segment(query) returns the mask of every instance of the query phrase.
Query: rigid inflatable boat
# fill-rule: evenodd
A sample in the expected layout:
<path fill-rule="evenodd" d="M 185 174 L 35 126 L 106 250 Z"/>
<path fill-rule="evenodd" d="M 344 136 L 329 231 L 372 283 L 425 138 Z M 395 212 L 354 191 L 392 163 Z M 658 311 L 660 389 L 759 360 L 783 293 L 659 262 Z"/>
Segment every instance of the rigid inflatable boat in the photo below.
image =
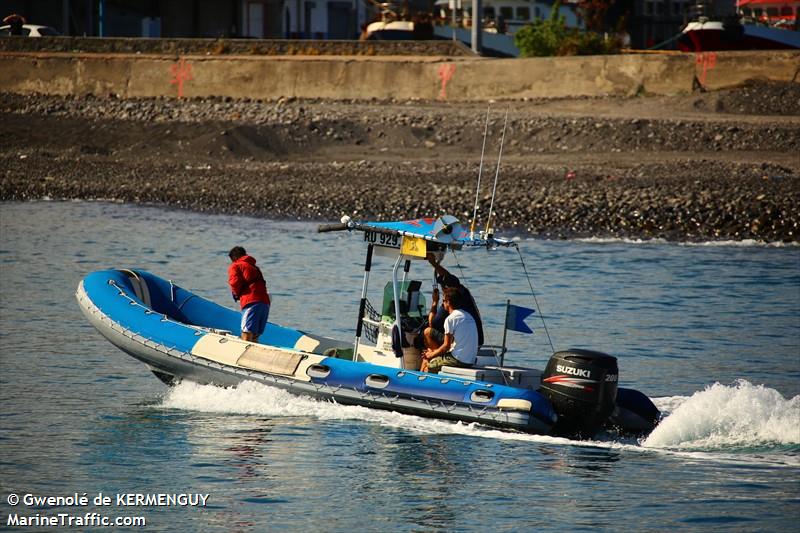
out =
<path fill-rule="evenodd" d="M 647 433 L 653 429 L 661 414 L 644 393 L 618 387 L 617 358 L 590 350 L 571 349 L 554 353 L 544 370 L 505 365 L 505 332 L 502 346 L 481 346 L 473 368 L 445 367 L 437 374 L 418 371 L 420 352 L 408 344 L 409 333 L 424 326 L 425 304 L 419 281 L 408 279 L 412 263 L 422 263 L 431 254 L 440 259 L 451 249 L 517 247 L 516 242 L 466 231 L 453 216 L 394 222 L 356 222 L 345 217 L 341 224 L 320 226 L 320 231 L 346 231 L 363 233 L 366 255 L 362 292 L 354 340 L 337 340 L 270 323 L 258 343 L 240 340 L 240 312 L 212 302 L 148 271 L 121 269 L 92 272 L 81 281 L 76 294 L 80 307 L 92 325 L 114 345 L 140 361 L 167 385 L 182 380 L 227 387 L 249 379 L 299 394 L 341 403 L 534 433 L 590 438 L 604 427 L 627 433 Z M 393 259 L 392 279 L 386 283 L 381 307 L 373 306 L 366 297 L 372 260 L 378 256 Z"/>

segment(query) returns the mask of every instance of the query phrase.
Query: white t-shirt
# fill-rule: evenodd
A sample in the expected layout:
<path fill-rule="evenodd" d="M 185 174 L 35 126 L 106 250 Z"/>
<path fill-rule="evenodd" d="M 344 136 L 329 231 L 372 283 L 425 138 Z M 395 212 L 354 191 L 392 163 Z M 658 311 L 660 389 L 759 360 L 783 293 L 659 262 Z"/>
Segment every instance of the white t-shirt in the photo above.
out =
<path fill-rule="evenodd" d="M 444 327 L 445 334 L 451 334 L 454 338 L 454 343 L 451 349 L 451 354 L 464 364 L 475 365 L 478 347 L 478 333 L 476 324 L 472 316 L 463 310 L 458 309 L 451 312 L 445 320 Z"/>

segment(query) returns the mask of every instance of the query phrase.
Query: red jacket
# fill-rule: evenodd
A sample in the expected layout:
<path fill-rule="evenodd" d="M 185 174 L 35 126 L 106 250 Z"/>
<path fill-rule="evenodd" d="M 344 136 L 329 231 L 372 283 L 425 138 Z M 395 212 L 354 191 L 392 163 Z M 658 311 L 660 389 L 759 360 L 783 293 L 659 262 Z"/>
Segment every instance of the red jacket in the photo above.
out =
<path fill-rule="evenodd" d="M 256 260 L 248 254 L 231 263 L 228 269 L 229 284 L 233 294 L 239 301 L 242 309 L 248 305 L 255 302 L 262 302 L 270 305 L 270 300 L 265 281 L 260 270 L 256 265 Z"/>

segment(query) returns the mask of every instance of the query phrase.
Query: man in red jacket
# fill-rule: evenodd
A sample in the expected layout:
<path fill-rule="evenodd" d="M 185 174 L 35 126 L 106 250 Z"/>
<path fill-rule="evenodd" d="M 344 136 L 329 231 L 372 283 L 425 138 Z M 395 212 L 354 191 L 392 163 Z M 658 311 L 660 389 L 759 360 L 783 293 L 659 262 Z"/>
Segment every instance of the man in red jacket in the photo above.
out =
<path fill-rule="evenodd" d="M 260 269 L 256 265 L 256 260 L 247 254 L 244 248 L 240 246 L 236 246 L 228 253 L 232 263 L 228 269 L 228 278 L 234 300 L 239 301 L 242 309 L 241 338 L 246 341 L 257 342 L 259 337 L 263 332 L 266 326 L 270 308 L 270 300 L 265 281 Z"/>

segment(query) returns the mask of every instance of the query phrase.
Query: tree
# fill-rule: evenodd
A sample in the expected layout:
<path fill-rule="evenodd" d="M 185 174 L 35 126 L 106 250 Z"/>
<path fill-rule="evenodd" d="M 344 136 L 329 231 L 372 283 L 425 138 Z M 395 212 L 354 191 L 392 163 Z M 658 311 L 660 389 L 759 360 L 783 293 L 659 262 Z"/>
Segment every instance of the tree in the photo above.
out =
<path fill-rule="evenodd" d="M 568 32 L 566 26 L 565 18 L 560 12 L 560 0 L 553 4 L 549 19 L 538 19 L 517 31 L 514 37 L 515 44 L 520 50 L 522 57 L 537 57 L 557 55 L 559 49 Z"/>
<path fill-rule="evenodd" d="M 618 53 L 620 45 L 619 39 L 608 39 L 595 31 L 582 32 L 576 28 L 567 28 L 565 18 L 560 12 L 560 0 L 553 4 L 550 16 L 547 20 L 537 20 L 517 31 L 514 38 L 516 45 L 519 49 L 522 57 L 534 57 L 570 55 L 590 55 Z M 601 24 L 611 0 L 589 0 L 599 4 L 605 2 L 606 7 L 598 17 Z M 600 10 L 592 13 L 599 14 Z"/>

